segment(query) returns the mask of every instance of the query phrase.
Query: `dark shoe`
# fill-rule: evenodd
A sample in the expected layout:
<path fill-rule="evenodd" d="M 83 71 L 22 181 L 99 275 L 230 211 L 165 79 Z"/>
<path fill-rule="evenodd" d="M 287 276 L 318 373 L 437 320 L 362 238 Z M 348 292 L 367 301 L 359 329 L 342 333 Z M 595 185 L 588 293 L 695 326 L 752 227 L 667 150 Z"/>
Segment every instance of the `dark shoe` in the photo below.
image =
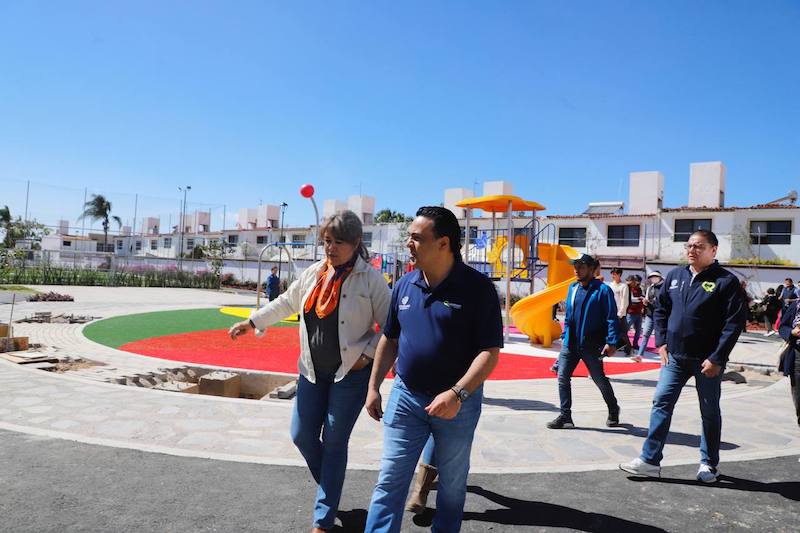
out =
<path fill-rule="evenodd" d="M 406 510 L 415 514 L 419 514 L 425 511 L 428 495 L 433 485 L 438 473 L 437 468 L 426 464 L 420 464 L 420 468 L 416 476 L 414 484 L 409 498 L 406 505 Z"/>
<path fill-rule="evenodd" d="M 619 419 L 620 409 L 618 406 L 617 408 L 609 411 L 608 417 L 606 423 L 606 427 L 617 427 L 619 424 Z"/>
<path fill-rule="evenodd" d="M 558 366 L 558 361 L 557 361 L 553 363 L 554 364 L 550 367 L 549 371 L 556 374 L 558 373 L 559 365 Z"/>
<path fill-rule="evenodd" d="M 630 356 L 632 352 L 632 349 L 630 345 L 628 344 L 626 345 L 625 345 L 623 349 L 625 354 L 628 356 Z"/>
<path fill-rule="evenodd" d="M 573 422 L 571 416 L 559 415 L 557 418 L 546 424 L 549 429 L 572 429 L 575 427 Z"/>

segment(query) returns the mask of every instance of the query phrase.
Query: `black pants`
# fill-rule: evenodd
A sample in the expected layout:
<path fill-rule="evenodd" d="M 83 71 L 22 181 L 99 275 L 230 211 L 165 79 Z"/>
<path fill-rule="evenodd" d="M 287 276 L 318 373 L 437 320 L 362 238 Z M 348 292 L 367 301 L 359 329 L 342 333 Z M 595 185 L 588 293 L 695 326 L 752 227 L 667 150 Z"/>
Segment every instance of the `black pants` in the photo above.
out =
<path fill-rule="evenodd" d="M 800 427 L 800 362 L 795 358 L 794 370 L 789 374 L 791 389 L 791 393 L 795 408 L 798 424 Z"/>

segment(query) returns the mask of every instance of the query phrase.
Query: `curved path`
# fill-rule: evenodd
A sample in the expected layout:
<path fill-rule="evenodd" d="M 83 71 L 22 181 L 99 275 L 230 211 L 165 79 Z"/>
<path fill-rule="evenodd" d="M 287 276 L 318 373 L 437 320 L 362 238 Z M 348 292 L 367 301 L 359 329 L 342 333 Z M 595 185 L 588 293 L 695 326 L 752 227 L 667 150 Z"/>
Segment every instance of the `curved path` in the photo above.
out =
<path fill-rule="evenodd" d="M 91 443 L 179 455 L 282 465 L 304 465 L 287 435 L 292 403 L 283 401 L 255 401 L 180 394 L 121 386 L 97 381 L 110 372 L 130 373 L 152 370 L 175 363 L 118 351 L 89 341 L 80 334 L 83 326 L 60 324 L 18 324 L 15 331 L 47 346 L 42 350 L 103 361 L 109 366 L 68 375 L 55 375 L 0 361 L 0 428 Z M 471 471 L 477 473 L 574 471 L 616 468 L 617 463 L 637 456 L 646 428 L 657 370 L 611 377 L 622 407 L 623 428 L 605 428 L 605 409 L 599 393 L 589 379 L 574 379 L 574 419 L 580 428 L 570 431 L 550 431 L 543 425 L 556 414 L 557 396 L 555 379 L 488 382 L 485 389 L 484 411 L 475 438 Z M 761 458 L 800 454 L 800 433 L 795 422 L 786 379 L 773 382 L 766 378 L 745 384 L 723 383 L 723 461 Z M 253 298 L 201 290 L 55 287 L 76 297 L 76 303 L 21 304 L 15 313 L 18 317 L 39 310 L 108 316 L 148 311 L 248 304 Z M 670 440 L 665 451 L 665 465 L 699 462 L 699 415 L 694 391 L 686 390 L 676 409 Z M 381 425 L 361 415 L 351 438 L 349 467 L 360 469 L 377 469 L 381 449 Z M 737 345 L 733 360 L 769 365 L 776 346 L 773 342 L 747 338 Z M 0 321 L 8 311 L 3 305 L 0 309 Z"/>

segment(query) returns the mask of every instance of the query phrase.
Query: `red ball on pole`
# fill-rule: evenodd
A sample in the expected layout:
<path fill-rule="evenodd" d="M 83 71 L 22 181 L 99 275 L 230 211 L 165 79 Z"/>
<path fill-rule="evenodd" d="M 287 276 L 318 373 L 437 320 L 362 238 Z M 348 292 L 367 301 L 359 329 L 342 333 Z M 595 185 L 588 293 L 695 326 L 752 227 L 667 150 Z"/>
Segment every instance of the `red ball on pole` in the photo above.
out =
<path fill-rule="evenodd" d="M 300 193 L 303 197 L 307 198 L 311 198 L 314 194 L 315 190 L 313 186 L 314 185 L 308 184 L 303 184 L 300 189 Z"/>

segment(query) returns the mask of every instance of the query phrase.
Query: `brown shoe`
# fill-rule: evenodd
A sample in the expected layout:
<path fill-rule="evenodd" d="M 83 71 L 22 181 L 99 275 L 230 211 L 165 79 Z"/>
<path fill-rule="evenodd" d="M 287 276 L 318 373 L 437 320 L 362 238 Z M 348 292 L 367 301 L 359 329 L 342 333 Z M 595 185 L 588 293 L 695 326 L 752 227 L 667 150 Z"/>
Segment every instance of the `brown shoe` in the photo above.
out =
<path fill-rule="evenodd" d="M 410 495 L 406 505 L 406 510 L 415 514 L 420 514 L 425 510 L 429 492 L 433 485 L 438 473 L 437 468 L 426 464 L 420 464 L 420 468 L 416 475 L 414 484 Z"/>

